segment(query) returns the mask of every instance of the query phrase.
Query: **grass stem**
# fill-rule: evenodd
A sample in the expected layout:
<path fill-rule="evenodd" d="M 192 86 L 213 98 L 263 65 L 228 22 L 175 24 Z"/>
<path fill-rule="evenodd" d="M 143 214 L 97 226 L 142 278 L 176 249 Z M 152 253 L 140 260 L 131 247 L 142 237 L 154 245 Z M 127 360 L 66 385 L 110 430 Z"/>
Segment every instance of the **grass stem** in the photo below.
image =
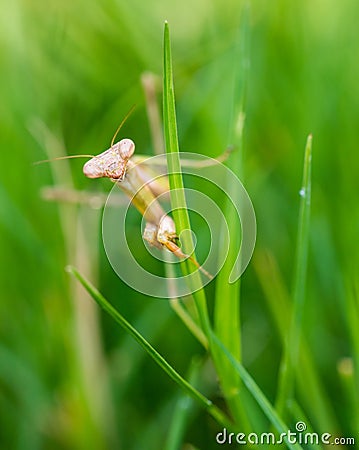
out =
<path fill-rule="evenodd" d="M 305 296 L 306 275 L 307 267 L 309 236 L 310 206 L 311 202 L 311 170 L 312 148 L 312 137 L 310 134 L 307 140 L 304 159 L 303 179 L 300 194 L 301 198 L 300 205 L 297 245 L 297 253 L 295 261 L 295 270 L 292 314 L 291 323 L 280 368 L 278 391 L 276 403 L 276 409 L 280 415 L 284 415 L 287 403 L 293 399 L 293 395 L 295 380 L 295 369 L 299 360 L 299 353 Z"/>

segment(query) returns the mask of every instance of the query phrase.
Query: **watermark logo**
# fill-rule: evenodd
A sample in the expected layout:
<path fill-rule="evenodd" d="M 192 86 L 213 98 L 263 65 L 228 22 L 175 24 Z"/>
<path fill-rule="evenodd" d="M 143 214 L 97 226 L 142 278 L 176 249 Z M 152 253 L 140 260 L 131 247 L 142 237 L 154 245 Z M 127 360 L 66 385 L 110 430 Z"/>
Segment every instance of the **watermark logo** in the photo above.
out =
<path fill-rule="evenodd" d="M 216 442 L 220 445 L 226 444 L 241 445 L 261 445 L 266 446 L 273 445 L 273 446 L 290 444 L 309 445 L 340 445 L 355 446 L 355 439 L 352 437 L 336 437 L 329 433 L 319 433 L 307 431 L 307 427 L 306 423 L 302 421 L 298 421 L 295 426 L 295 431 L 288 430 L 279 434 L 271 432 L 254 433 L 254 432 L 248 434 L 240 432 L 238 433 L 230 432 L 225 428 L 216 434 Z"/>
<path fill-rule="evenodd" d="M 247 267 L 253 253 L 256 237 L 256 221 L 254 209 L 248 193 L 236 175 L 222 163 L 203 155 L 188 153 L 180 153 L 183 175 L 190 187 L 184 189 L 189 211 L 199 217 L 205 228 L 205 239 L 200 233 L 196 236 L 196 230 L 192 230 L 193 241 L 198 244 L 206 240 L 206 253 L 199 262 L 202 268 L 214 276 L 220 271 L 227 258 L 229 248 L 235 247 L 237 256 L 231 268 L 228 283 L 236 282 Z M 110 193 L 103 213 L 102 232 L 104 247 L 109 261 L 117 275 L 132 288 L 144 294 L 160 298 L 167 298 L 190 295 L 194 290 L 187 277 L 177 271 L 175 276 L 170 277 L 153 272 L 153 259 L 140 257 L 142 251 L 137 251 L 139 247 L 145 247 L 153 257 L 175 265 L 179 260 L 167 251 L 150 245 L 143 239 L 133 245 L 128 236 L 129 222 L 134 223 L 131 219 L 133 207 L 130 207 L 130 199 L 125 208 L 110 208 L 111 196 L 118 194 L 118 188 L 115 184 Z M 138 173 L 148 173 L 148 166 L 156 167 L 156 175 L 146 179 L 146 184 L 152 189 L 155 184 L 160 184 L 167 175 L 166 155 L 157 155 L 135 165 Z M 220 206 L 215 200 L 216 195 L 222 203 L 228 199 L 231 210 L 231 224 L 236 230 L 235 236 L 229 236 L 228 224 Z M 156 195 L 156 201 L 160 202 L 165 214 L 172 214 L 167 191 Z M 142 218 L 141 229 L 137 229 L 137 236 L 148 230 L 146 220 Z M 202 276 L 202 287 L 210 282 L 209 278 Z M 168 281 L 176 287 L 171 292 Z"/>

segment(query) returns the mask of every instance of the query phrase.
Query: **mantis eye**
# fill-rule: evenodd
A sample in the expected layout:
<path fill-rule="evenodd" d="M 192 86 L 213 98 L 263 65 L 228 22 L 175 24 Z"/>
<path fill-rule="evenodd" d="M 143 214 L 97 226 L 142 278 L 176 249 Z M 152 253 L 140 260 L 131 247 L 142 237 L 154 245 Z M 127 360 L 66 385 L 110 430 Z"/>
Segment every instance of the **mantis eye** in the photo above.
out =
<path fill-rule="evenodd" d="M 135 149 L 135 145 L 133 141 L 130 139 L 125 138 L 127 139 L 122 139 L 118 144 L 118 151 L 121 158 L 127 160 L 133 155 Z"/>

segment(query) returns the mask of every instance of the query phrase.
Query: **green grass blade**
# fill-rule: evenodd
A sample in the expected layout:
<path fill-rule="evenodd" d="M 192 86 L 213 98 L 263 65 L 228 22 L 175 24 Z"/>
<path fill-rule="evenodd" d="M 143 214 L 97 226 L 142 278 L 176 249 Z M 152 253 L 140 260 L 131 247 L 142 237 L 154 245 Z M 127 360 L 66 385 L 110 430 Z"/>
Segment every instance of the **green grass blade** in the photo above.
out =
<path fill-rule="evenodd" d="M 128 333 L 134 338 L 154 361 L 164 370 L 166 374 L 182 388 L 188 395 L 198 401 L 201 405 L 217 422 L 220 425 L 227 428 L 227 430 L 233 430 L 233 426 L 224 413 L 183 378 L 151 345 L 100 293 L 96 288 L 73 267 L 69 266 L 66 270 L 70 273 L 78 280 L 99 306 L 105 311 Z M 257 401 L 261 408 L 278 432 L 281 433 L 287 432 L 288 428 L 273 408 L 266 397 L 246 370 L 230 353 L 212 331 L 211 337 L 216 346 L 225 354 L 234 369 L 240 376 L 249 391 Z M 288 448 L 295 450 L 302 449 L 298 444 L 294 445 L 287 443 Z"/>
<path fill-rule="evenodd" d="M 196 323 L 188 311 L 184 307 L 181 303 L 180 298 L 171 298 L 170 303 L 173 310 L 181 320 L 183 323 L 192 334 L 201 344 L 205 349 L 208 349 L 208 341 L 202 330 Z"/>
<path fill-rule="evenodd" d="M 299 365 L 301 368 L 301 372 L 296 374 L 296 381 L 298 384 L 298 391 L 302 401 L 302 407 L 306 407 L 316 419 L 317 428 L 321 430 L 334 430 L 338 429 L 336 418 L 333 408 L 329 400 L 313 356 L 312 350 L 303 336 L 301 343 L 301 350 L 299 354 Z M 273 255 L 268 252 L 263 252 L 257 251 L 254 260 L 254 267 L 264 292 L 269 309 L 282 343 L 284 344 L 288 329 L 287 324 L 290 323 L 291 314 L 290 309 L 291 304 L 290 295 L 285 286 L 285 283 L 280 272 Z"/>
<path fill-rule="evenodd" d="M 167 21 L 164 28 L 164 62 L 163 111 L 164 115 L 163 120 L 170 188 L 171 204 L 178 234 L 191 229 L 189 217 L 187 209 L 179 155 L 179 149 L 176 116 L 172 61 L 169 28 Z M 194 271 L 189 278 L 194 298 L 200 319 L 202 329 L 206 336 L 209 337 L 211 328 L 208 313 L 206 299 L 202 284 L 201 276 L 198 270 Z M 191 233 L 184 233 L 182 241 L 184 253 L 191 254 L 192 258 L 196 260 L 195 254 L 193 251 L 194 245 Z M 196 268 L 188 258 L 183 266 L 186 274 L 192 272 L 191 268 Z"/>
<path fill-rule="evenodd" d="M 308 251 L 311 195 L 311 168 L 312 146 L 312 136 L 309 135 L 306 146 L 304 160 L 304 165 L 302 187 L 300 191 L 301 199 L 300 206 L 298 236 L 297 241 L 297 253 L 295 263 L 295 269 L 294 284 L 292 317 L 287 344 L 285 347 L 280 369 L 279 384 L 276 404 L 277 410 L 280 415 L 284 415 L 286 403 L 291 400 L 293 396 L 295 373 L 295 368 L 299 358 L 300 337 L 301 333 L 304 304 L 305 297 L 304 296 L 305 291 Z"/>
<path fill-rule="evenodd" d="M 176 119 L 171 54 L 169 32 L 168 24 L 166 22 L 164 36 L 164 125 L 167 155 L 171 155 L 168 159 L 169 175 L 171 190 L 176 190 L 174 195 L 171 197 L 172 207 L 179 209 L 174 214 L 176 222 L 179 226 L 179 230 L 186 229 L 190 229 L 189 217 L 187 212 L 182 180 L 180 162 L 178 154 L 179 148 L 178 143 Z M 218 356 L 222 353 L 225 354 L 233 369 L 240 377 L 248 389 L 252 394 L 268 418 L 279 432 L 284 432 L 288 429 L 282 421 L 279 416 L 251 377 L 220 341 L 211 330 L 206 305 L 203 301 L 203 297 L 198 299 L 198 293 L 202 293 L 203 289 L 194 293 L 195 300 L 200 314 L 203 329 L 207 336 L 216 367 L 217 371 L 221 371 L 221 365 L 223 358 Z M 299 445 L 292 445 L 287 442 L 288 448 L 295 449 L 301 449 Z M 238 398 L 241 397 L 236 393 Z"/>
<path fill-rule="evenodd" d="M 233 426 L 223 412 L 218 408 L 208 399 L 192 386 L 166 361 L 144 337 L 117 311 L 101 294 L 96 288 L 73 267 L 69 266 L 67 269 L 69 273 L 75 276 L 77 279 L 100 307 L 105 311 L 128 333 L 135 339 L 148 354 L 164 371 L 170 378 L 174 381 L 190 396 L 200 403 L 203 408 L 222 426 L 232 429 Z"/>
<path fill-rule="evenodd" d="M 181 167 L 179 155 L 179 150 L 177 126 L 175 107 L 175 103 L 171 49 L 168 23 L 166 21 L 164 32 L 164 77 L 163 100 L 164 121 L 165 144 L 167 156 L 167 160 L 169 175 L 171 202 L 173 209 L 173 213 L 179 233 L 184 230 L 190 230 L 190 223 L 186 205 L 183 180 L 181 173 Z M 193 247 L 194 246 L 190 235 L 183 243 L 185 253 L 192 253 Z"/>
<path fill-rule="evenodd" d="M 231 185 L 227 187 L 231 196 L 226 201 L 223 211 L 228 227 L 231 244 L 228 253 L 224 258 L 225 262 L 216 280 L 216 290 L 214 316 L 214 329 L 219 338 L 232 354 L 240 361 L 241 357 L 240 301 L 240 279 L 233 283 L 229 283 L 230 275 L 236 261 L 240 246 L 241 237 L 238 231 L 240 227 L 237 216 L 230 199 L 235 200 L 241 195 L 238 191 L 239 185 Z M 230 144 L 234 145 L 235 149 L 227 162 L 228 167 L 240 178 L 242 170 L 243 140 L 243 130 L 245 114 L 245 101 L 247 88 L 248 66 L 249 9 L 247 3 L 241 13 L 239 30 L 233 54 L 234 68 L 232 116 L 230 130 Z M 241 388 L 240 379 L 224 356 L 219 353 L 218 357 L 219 377 L 223 391 L 236 422 L 245 425 L 248 421 L 242 399 L 238 393 Z"/>
<path fill-rule="evenodd" d="M 248 390 L 252 395 L 262 410 L 277 432 L 287 434 L 289 428 L 269 401 L 251 376 L 246 370 L 242 364 L 238 362 L 218 338 L 212 333 L 212 339 L 217 348 L 221 350 L 226 357 L 233 368 L 239 374 L 241 379 Z M 293 450 L 299 450 L 303 448 L 298 444 L 292 444 L 285 439 L 287 447 Z"/>

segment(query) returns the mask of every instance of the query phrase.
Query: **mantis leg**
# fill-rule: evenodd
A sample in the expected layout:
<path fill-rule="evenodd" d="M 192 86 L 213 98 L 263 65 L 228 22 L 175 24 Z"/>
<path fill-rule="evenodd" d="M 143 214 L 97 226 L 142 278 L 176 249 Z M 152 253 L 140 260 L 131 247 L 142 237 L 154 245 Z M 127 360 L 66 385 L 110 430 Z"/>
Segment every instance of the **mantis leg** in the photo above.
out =
<path fill-rule="evenodd" d="M 160 244 L 168 250 L 174 254 L 180 259 L 188 259 L 205 275 L 210 279 L 213 279 L 213 276 L 208 272 L 195 260 L 190 256 L 183 253 L 180 247 L 176 243 L 178 237 L 176 233 L 175 226 L 174 222 L 170 216 L 165 215 L 162 218 L 158 227 L 151 224 L 147 224 L 145 229 L 144 238 L 149 242 L 158 247 Z"/>
<path fill-rule="evenodd" d="M 165 248 L 173 253 L 180 259 L 190 259 L 195 266 L 210 279 L 214 277 L 199 265 L 191 256 L 185 254 L 177 244 L 178 238 L 174 221 L 170 216 L 166 215 L 157 199 L 158 196 L 169 191 L 168 181 L 167 177 L 158 178 L 152 181 L 147 181 L 147 176 L 146 171 L 140 170 L 138 165 L 134 165 L 128 173 L 124 184 L 123 180 L 119 185 L 128 193 L 136 187 L 141 186 L 132 200 L 134 204 L 143 215 L 147 221 L 143 236 L 146 241 L 158 248 Z M 132 185 L 132 189 L 126 188 L 127 183 Z"/>
<path fill-rule="evenodd" d="M 131 160 L 136 168 L 137 175 L 150 189 L 155 197 L 166 194 L 170 191 L 168 177 L 165 175 L 158 177 L 158 173 L 155 168 L 161 167 L 161 171 L 165 173 L 166 163 L 165 155 L 159 159 L 148 158 L 141 155 L 134 155 Z M 185 168 L 187 167 L 192 168 L 204 168 L 213 166 L 226 160 L 234 149 L 232 147 L 228 147 L 224 152 L 215 158 L 209 158 L 204 160 L 186 159 L 181 158 L 181 166 Z M 149 162 L 145 163 L 147 159 Z"/>

